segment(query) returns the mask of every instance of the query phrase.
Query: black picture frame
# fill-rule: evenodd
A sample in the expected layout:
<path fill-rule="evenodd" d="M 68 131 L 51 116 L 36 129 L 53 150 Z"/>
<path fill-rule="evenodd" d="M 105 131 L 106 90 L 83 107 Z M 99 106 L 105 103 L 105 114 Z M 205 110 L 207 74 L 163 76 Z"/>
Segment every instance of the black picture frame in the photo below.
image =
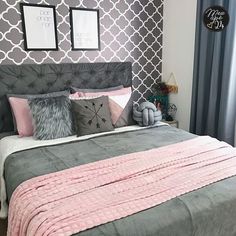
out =
<path fill-rule="evenodd" d="M 101 49 L 100 42 L 100 33 L 99 14 L 99 10 L 97 9 L 80 8 L 70 7 L 70 15 L 71 37 L 71 43 L 72 49 L 73 51 L 78 50 L 82 51 L 99 50 Z M 90 30 L 90 32 L 85 32 L 86 30 Z M 85 19 L 90 19 L 88 20 Z M 85 31 L 83 32 L 80 31 Z M 90 41 L 90 46 L 89 44 Z"/>
<path fill-rule="evenodd" d="M 56 11 L 55 6 L 51 5 L 20 3 L 20 8 L 22 21 L 22 25 L 24 42 L 24 47 L 26 51 L 58 51 L 58 37 L 57 32 Z M 49 11 L 44 11 L 41 9 L 46 9 Z M 33 12 L 37 14 L 33 14 Z M 36 8 L 38 11 L 37 13 Z"/>

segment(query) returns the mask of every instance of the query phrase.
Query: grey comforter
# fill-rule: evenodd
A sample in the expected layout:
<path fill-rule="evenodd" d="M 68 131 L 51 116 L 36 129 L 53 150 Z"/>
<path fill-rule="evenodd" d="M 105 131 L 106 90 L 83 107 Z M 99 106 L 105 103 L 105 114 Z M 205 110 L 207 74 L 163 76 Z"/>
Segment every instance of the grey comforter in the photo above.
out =
<path fill-rule="evenodd" d="M 113 236 L 146 236 L 150 235 L 167 236 L 189 236 L 193 235 L 200 236 L 230 236 L 236 235 L 236 176 L 210 185 L 199 190 L 195 191 L 189 193 L 152 208 L 122 219 L 111 222 L 77 234 L 80 236 L 97 236 L 102 235 Z M 186 140 L 195 136 L 182 130 L 164 126 L 155 128 L 93 138 L 89 140 L 33 149 L 19 152 L 10 155 L 5 162 L 5 174 L 8 198 L 9 200 L 14 190 L 19 184 L 28 179 L 41 175 L 83 164 L 120 155 L 150 149 Z"/>

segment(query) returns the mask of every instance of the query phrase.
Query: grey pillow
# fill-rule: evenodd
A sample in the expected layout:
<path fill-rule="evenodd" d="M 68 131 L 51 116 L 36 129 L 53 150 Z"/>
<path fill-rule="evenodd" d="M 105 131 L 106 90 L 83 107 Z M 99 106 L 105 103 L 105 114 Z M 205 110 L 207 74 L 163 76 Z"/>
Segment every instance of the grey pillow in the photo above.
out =
<path fill-rule="evenodd" d="M 0 133 L 0 140 L 5 137 L 13 135 L 16 135 L 16 132 L 12 131 L 13 132 L 4 132 Z"/>
<path fill-rule="evenodd" d="M 117 128 L 131 125 L 135 125 L 136 123 L 133 118 L 133 100 L 134 102 L 133 96 L 134 98 L 133 94 L 132 94 L 129 100 L 121 114 L 116 123 L 114 124 L 115 128 Z"/>
<path fill-rule="evenodd" d="M 79 136 L 97 133 L 115 130 L 112 124 L 110 111 L 109 108 L 108 98 L 107 96 L 103 96 L 94 99 L 74 100 L 72 102 L 72 107 L 77 135 Z"/>
<path fill-rule="evenodd" d="M 7 94 L 8 99 L 9 97 L 26 98 L 26 99 L 33 98 L 45 98 L 52 97 L 65 96 L 69 96 L 70 94 L 69 90 L 63 90 L 65 91 L 60 91 L 54 92 L 43 94 Z"/>
<path fill-rule="evenodd" d="M 65 96 L 59 96 L 61 97 L 41 98 L 32 98 L 28 100 L 32 115 L 33 119 L 34 132 L 34 136 L 36 139 L 45 140 L 60 138 L 68 136 L 73 135 L 73 126 L 71 108 L 71 103 L 69 99 Z"/>
<path fill-rule="evenodd" d="M 11 97 L 22 98 L 28 99 L 33 98 L 45 98 L 52 97 L 65 96 L 69 96 L 70 94 L 69 90 L 65 90 L 63 91 L 53 92 L 45 94 L 7 94 L 7 98 Z M 17 127 L 15 118 L 14 114 L 12 110 L 12 107 L 11 109 L 13 120 L 14 131 L 17 132 Z"/>
<path fill-rule="evenodd" d="M 71 87 L 71 91 L 72 93 L 77 92 L 93 93 L 96 92 L 106 92 L 118 90 L 124 88 L 124 86 L 123 85 L 119 85 L 119 86 L 112 87 L 100 89 L 82 89 L 74 87 Z"/>

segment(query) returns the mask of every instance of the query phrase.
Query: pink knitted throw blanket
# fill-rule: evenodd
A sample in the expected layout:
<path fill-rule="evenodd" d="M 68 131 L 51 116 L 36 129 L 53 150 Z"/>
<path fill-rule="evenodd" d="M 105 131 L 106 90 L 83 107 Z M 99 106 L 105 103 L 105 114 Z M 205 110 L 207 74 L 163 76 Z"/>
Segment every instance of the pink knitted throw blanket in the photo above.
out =
<path fill-rule="evenodd" d="M 14 192 L 10 202 L 8 236 L 43 235 L 71 235 L 102 224 L 122 218 L 152 207 L 183 194 L 200 188 L 220 180 L 236 175 L 236 150 L 227 144 L 208 137 L 198 137 L 184 142 L 142 152 L 134 153 L 92 163 L 34 178 L 22 183 Z"/>

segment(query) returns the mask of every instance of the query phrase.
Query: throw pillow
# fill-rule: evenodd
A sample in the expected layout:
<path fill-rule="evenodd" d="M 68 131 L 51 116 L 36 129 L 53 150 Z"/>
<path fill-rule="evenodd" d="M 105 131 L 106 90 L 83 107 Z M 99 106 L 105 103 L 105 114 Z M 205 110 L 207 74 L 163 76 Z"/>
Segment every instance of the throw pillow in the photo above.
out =
<path fill-rule="evenodd" d="M 92 99 L 78 100 L 72 100 L 72 106 L 75 123 L 78 137 L 79 136 L 97 133 L 109 131 L 115 130 L 114 129 L 112 125 L 111 116 L 109 108 L 108 97 L 104 96 Z"/>
<path fill-rule="evenodd" d="M 73 135 L 73 126 L 71 108 L 71 104 L 70 99 L 64 96 L 59 97 L 45 98 L 39 98 L 29 99 L 29 105 L 33 119 L 34 131 L 34 137 L 37 139 L 44 140 L 55 139 Z"/>
<path fill-rule="evenodd" d="M 67 90 L 63 91 L 55 92 L 44 94 L 31 94 L 33 95 L 27 94 L 9 94 L 7 95 L 11 108 L 13 115 L 14 132 L 15 131 L 17 131 L 20 137 L 27 136 L 32 136 L 33 134 L 32 116 L 30 110 L 28 103 L 28 99 L 33 98 L 45 98 L 52 97 L 65 96 L 69 96 L 69 92 L 70 91 Z"/>

